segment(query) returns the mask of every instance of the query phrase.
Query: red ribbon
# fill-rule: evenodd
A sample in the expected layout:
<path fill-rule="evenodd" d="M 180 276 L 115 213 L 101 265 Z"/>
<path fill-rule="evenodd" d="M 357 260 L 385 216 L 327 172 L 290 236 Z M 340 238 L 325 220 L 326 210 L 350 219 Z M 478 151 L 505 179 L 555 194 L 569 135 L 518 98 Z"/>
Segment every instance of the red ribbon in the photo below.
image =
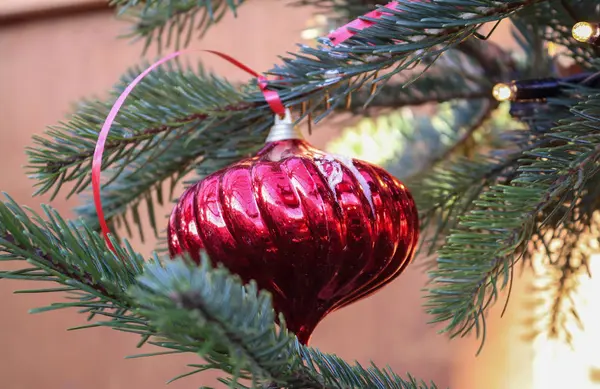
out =
<path fill-rule="evenodd" d="M 130 83 L 118 98 L 112 107 L 100 131 L 96 145 L 92 163 L 92 183 L 93 197 L 98 218 L 101 229 L 106 242 L 111 251 L 116 252 L 114 247 L 107 236 L 110 232 L 104 215 L 100 193 L 101 186 L 100 183 L 102 158 L 108 134 L 113 123 L 126 98 L 142 79 L 155 69 L 164 63 L 171 60 L 189 51 L 177 51 L 166 56 L 160 59 L 147 68 Z M 210 50 L 199 50 L 216 55 L 227 61 L 242 70 L 257 78 L 259 87 L 271 109 L 276 114 L 281 115 L 285 115 L 285 108 L 278 93 L 267 89 L 267 79 L 237 60 L 221 52 Z"/>
<path fill-rule="evenodd" d="M 334 46 L 340 44 L 353 36 L 358 32 L 375 24 L 376 23 L 369 20 L 365 20 L 358 18 L 337 29 L 328 35 L 328 38 Z M 374 19 L 379 19 L 385 14 L 378 9 L 370 12 L 362 16 L 363 17 Z M 395 9 L 399 3 L 397 1 L 393 1 L 384 6 L 384 8 Z M 351 27 L 353 31 L 350 30 Z"/>

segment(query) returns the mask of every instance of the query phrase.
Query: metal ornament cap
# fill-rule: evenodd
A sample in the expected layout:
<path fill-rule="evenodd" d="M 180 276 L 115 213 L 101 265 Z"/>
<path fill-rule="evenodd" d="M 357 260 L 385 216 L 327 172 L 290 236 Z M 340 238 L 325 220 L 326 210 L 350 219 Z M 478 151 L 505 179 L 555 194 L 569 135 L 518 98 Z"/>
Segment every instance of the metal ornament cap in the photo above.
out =
<path fill-rule="evenodd" d="M 255 280 L 258 286 L 272 294 L 274 308 L 285 317 L 287 327 L 297 335 L 301 343 L 307 344 L 316 325 L 328 314 L 372 294 L 399 276 L 412 259 L 417 245 L 419 230 L 417 211 L 412 195 L 403 184 L 380 167 L 362 161 L 328 154 L 309 145 L 294 128 L 290 114 L 277 119 L 264 147 L 254 156 L 240 161 L 210 175 L 187 189 L 172 212 L 168 227 L 169 250 L 173 256 L 186 252 L 196 261 L 200 261 L 200 251 L 204 248 L 214 264 L 221 263 L 245 281 Z"/>
<path fill-rule="evenodd" d="M 275 122 L 270 131 L 268 137 L 267 135 L 266 143 L 279 141 L 283 140 L 298 139 L 303 139 L 302 135 L 298 128 L 296 127 L 294 122 L 289 108 L 286 108 L 284 117 L 282 119 L 279 115 L 275 115 Z"/>

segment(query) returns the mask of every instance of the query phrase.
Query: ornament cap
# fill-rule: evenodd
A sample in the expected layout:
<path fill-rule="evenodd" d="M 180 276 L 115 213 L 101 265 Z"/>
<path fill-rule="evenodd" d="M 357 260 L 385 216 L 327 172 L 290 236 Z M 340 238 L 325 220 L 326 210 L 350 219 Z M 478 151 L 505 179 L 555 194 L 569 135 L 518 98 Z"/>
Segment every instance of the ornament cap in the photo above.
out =
<path fill-rule="evenodd" d="M 294 124 L 290 109 L 286 107 L 285 115 L 282 119 L 279 115 L 275 115 L 275 122 L 271 129 L 265 143 L 280 141 L 282 140 L 299 139 L 303 139 L 302 135 L 298 128 Z"/>

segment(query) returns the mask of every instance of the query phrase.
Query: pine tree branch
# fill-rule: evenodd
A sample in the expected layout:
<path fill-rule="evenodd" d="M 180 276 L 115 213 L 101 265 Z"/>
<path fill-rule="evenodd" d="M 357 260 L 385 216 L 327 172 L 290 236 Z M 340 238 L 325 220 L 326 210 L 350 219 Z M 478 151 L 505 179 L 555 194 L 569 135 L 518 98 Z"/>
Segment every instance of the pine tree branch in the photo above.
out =
<path fill-rule="evenodd" d="M 75 302 L 53 304 L 38 311 L 75 307 L 83 308 L 82 312 L 93 314 L 109 314 L 120 311 L 128 304 L 127 290 L 141 271 L 144 260 L 129 247 L 119 248 L 116 255 L 108 250 L 102 238 L 87 228 L 76 229 L 73 223 L 65 221 L 57 212 L 47 207 L 43 208 L 47 220 L 32 212 L 28 214 L 9 198 L 8 202 L 0 204 L 0 261 L 24 260 L 32 266 L 18 270 L 0 272 L 0 279 L 24 279 L 38 281 L 51 281 L 66 286 L 64 290 L 75 294 Z M 123 264 L 119 258 L 127 258 L 127 265 Z M 43 289 L 37 292 L 47 291 Z"/>
<path fill-rule="evenodd" d="M 126 37 L 136 38 L 145 40 L 144 52 L 148 49 L 152 42 L 156 41 L 159 51 L 164 48 L 172 47 L 178 49 L 189 44 L 195 32 L 202 37 L 210 27 L 220 21 L 227 11 L 232 11 L 236 17 L 237 9 L 244 0 L 110 0 L 109 4 L 117 7 L 119 15 L 133 22 L 134 27 Z"/>
<path fill-rule="evenodd" d="M 324 377 L 326 388 L 334 388 L 338 389 L 355 388 L 426 389 L 438 389 L 434 383 L 427 384 L 424 380 L 418 380 L 409 374 L 407 379 L 403 379 L 395 373 L 388 367 L 384 369 L 380 369 L 372 363 L 367 369 L 359 364 L 351 365 L 335 355 L 325 354 L 316 349 L 300 347 L 299 352 L 303 362 L 312 373 L 319 372 Z"/>
<path fill-rule="evenodd" d="M 179 138 L 159 157 L 147 162 L 147 158 L 139 158 L 130 165 L 111 183 L 102 187 L 101 196 L 104 216 L 112 231 L 115 231 L 114 224 L 122 224 L 126 227 L 129 237 L 133 236 L 133 234 L 126 214 L 130 211 L 138 230 L 139 235 L 144 241 L 144 235 L 139 208 L 145 203 L 148 213 L 151 227 L 156 237 L 158 235 L 159 227 L 156 221 L 155 202 L 160 205 L 173 199 L 173 191 L 178 182 L 188 173 L 192 171 L 199 156 L 199 151 L 190 146 L 187 139 Z M 75 209 L 78 216 L 83 220 L 84 224 L 97 231 L 100 227 L 94 203 L 90 194 L 86 193 L 83 197 L 83 205 Z M 168 180 L 168 188 L 165 194 L 163 186 Z"/>
<path fill-rule="evenodd" d="M 569 344 L 572 339 L 568 324 L 574 320 L 577 324 L 581 325 L 574 299 L 579 282 L 578 278 L 585 274 L 587 268 L 586 259 L 580 263 L 581 258 L 575 258 L 583 254 L 577 249 L 577 244 L 580 237 L 578 233 L 572 234 L 560 234 L 563 229 L 548 231 L 540 231 L 532 240 L 531 248 L 525 252 L 524 261 L 529 261 L 536 275 L 530 291 L 533 296 L 529 302 L 527 307 L 530 314 L 526 321 L 529 327 L 528 339 L 534 339 L 543 334 L 552 339 L 562 338 Z M 557 250 L 553 250 L 549 247 L 556 247 L 554 239 L 561 247 Z"/>
<path fill-rule="evenodd" d="M 235 386 L 239 378 L 252 379 L 254 387 L 271 382 L 284 385 L 300 366 L 294 360 L 293 339 L 284 328 L 277 330 L 270 295 L 264 292 L 259 293 L 254 282 L 242 288 L 240 281 L 230 276 L 225 269 L 212 270 L 205 258 L 201 267 L 187 266 L 182 262 L 172 262 L 162 266 L 148 267 L 140 280 L 140 285 L 132 290 L 132 294 L 140 306 L 140 312 L 170 341 L 184 344 L 193 349 L 202 350 L 207 342 L 212 342 L 211 350 L 223 350 L 219 353 L 207 351 L 201 354 L 207 361 L 205 369 L 219 368 L 231 375 Z M 318 380 L 312 376 L 300 383 L 305 387 L 321 387 Z"/>
<path fill-rule="evenodd" d="M 590 277 L 589 264 L 591 257 L 597 250 L 598 223 L 599 219 L 597 212 L 599 204 L 600 178 L 597 174 L 585 183 L 578 198 L 569 198 L 561 204 L 553 206 L 539 217 L 539 226 L 533 237 L 532 242 L 524 253 L 523 261 L 531 266 L 536 275 L 533 288 L 532 307 L 528 310 L 532 313 L 529 321 L 532 329 L 530 334 L 531 338 L 543 334 L 551 338 L 563 340 L 570 344 L 572 337 L 572 323 L 583 329 L 584 325 L 578 314 L 576 299 L 581 280 L 586 277 Z"/>
<path fill-rule="evenodd" d="M 334 105 L 336 101 L 359 89 L 364 85 L 383 82 L 398 73 L 414 66 L 426 59 L 429 65 L 443 53 L 473 35 L 481 24 L 489 21 L 502 19 L 526 7 L 538 2 L 537 0 L 519 1 L 504 1 L 496 3 L 497 7 L 483 7 L 478 3 L 467 1 L 459 7 L 454 5 L 438 4 L 434 9 L 426 3 L 401 1 L 396 10 L 384 10 L 385 16 L 373 21 L 373 26 L 359 32 L 342 45 L 334 47 L 322 47 L 312 48 L 302 45 L 300 53 L 290 58 L 283 58 L 285 64 L 270 72 L 283 78 L 271 84 L 281 88 L 283 97 L 287 100 L 288 90 L 296 99 L 289 101 L 292 105 L 298 103 L 310 96 L 315 104 L 323 99 L 325 91 L 329 92 L 329 102 Z M 390 69 L 383 75 L 378 77 L 377 72 L 386 69 Z M 355 82 L 344 85 L 351 80 Z"/>
<path fill-rule="evenodd" d="M 39 248 L 34 249 L 26 244 L 19 243 L 10 232 L 5 231 L 0 237 L 3 244 L 11 248 L 15 251 L 25 252 L 29 250 L 33 252 L 34 258 L 45 267 L 40 269 L 35 273 L 35 277 L 40 277 L 45 276 L 50 277 L 54 275 L 63 276 L 67 279 L 72 279 L 92 289 L 106 298 L 114 301 L 120 297 L 105 289 L 104 285 L 97 282 L 91 274 L 75 265 L 68 267 L 63 263 L 57 261 L 51 256 L 45 253 Z M 23 278 L 23 270 L 15 272 L 4 272 L 0 273 L 0 278 L 10 278 L 19 279 Z M 29 277 L 29 274 L 24 277 Z"/>
<path fill-rule="evenodd" d="M 111 253 L 100 236 L 86 227 L 67 222 L 54 210 L 45 206 L 46 221 L 33 212 L 26 212 L 10 199 L 5 203 L 0 202 L 0 261 L 27 261 L 32 267 L 0 272 L 0 279 L 18 279 L 55 282 L 67 287 L 32 290 L 23 292 L 71 292 L 73 302 L 57 303 L 34 312 L 75 307 L 88 314 L 92 323 L 78 328 L 103 326 L 141 335 L 141 345 L 154 338 L 151 343 L 169 350 L 142 356 L 176 353 L 193 353 L 204 357 L 205 363 L 189 365 L 196 369 L 191 373 L 218 368 L 228 374 L 227 383 L 241 386 L 238 380 L 248 378 L 256 389 L 274 382 L 285 388 L 343 389 L 380 387 L 410 389 L 434 389 L 436 385 L 429 386 L 412 378 L 404 380 L 390 371 L 350 365 L 337 357 L 299 346 L 294 336 L 286 331 L 283 321 L 277 327 L 269 293 L 258 291 L 255 284 L 242 285 L 241 281 L 223 268 L 213 269 L 205 257 L 201 266 L 179 260 L 162 263 L 156 257 L 147 263 L 129 247 L 123 248 L 113 241 L 117 254 Z"/>
<path fill-rule="evenodd" d="M 577 22 L 583 20 L 595 20 L 600 18 L 600 12 L 593 2 L 588 2 L 565 0 L 544 3 L 540 3 L 511 18 L 518 24 L 522 24 L 520 30 L 528 29 L 537 36 L 540 41 L 553 42 L 555 46 L 568 48 L 567 52 L 560 55 L 571 57 L 576 63 L 584 69 L 590 69 L 593 59 L 597 57 L 599 53 L 594 46 L 580 43 L 573 39 L 571 33 L 572 26 Z M 540 77 L 540 61 L 530 61 L 532 77 Z M 546 46 L 542 50 L 547 51 Z M 534 53 L 538 56 L 542 53 Z M 531 56 L 531 52 L 526 52 Z"/>
<path fill-rule="evenodd" d="M 139 220 L 137 209 L 140 199 L 134 195 L 141 195 L 146 200 L 151 198 L 152 188 L 156 188 L 171 174 L 178 176 L 202 156 L 207 156 L 224 139 L 231 140 L 213 154 L 241 155 L 231 151 L 240 149 L 246 151 L 257 145 L 273 119 L 258 92 L 238 91 L 232 86 L 199 70 L 198 74 L 177 68 L 168 70 L 159 70 L 144 80 L 128 100 L 108 138 L 103 168 L 113 167 L 108 183 L 116 182 L 106 195 L 110 217 L 122 218 L 128 208 L 133 210 L 134 220 Z M 302 50 L 312 53 L 313 59 L 303 56 L 285 60 L 287 65 L 277 71 L 284 79 L 274 82 L 287 105 L 314 100 L 313 113 L 323 106 L 323 98 L 328 97 L 329 102 L 322 111 L 321 117 L 338 108 L 340 101 L 345 99 L 375 76 L 376 71 L 400 60 L 398 71 L 406 65 L 402 57 L 413 55 L 427 47 L 428 36 L 411 45 L 408 52 L 393 53 L 382 57 L 377 54 L 373 63 L 368 53 L 354 55 L 343 60 L 326 48 Z M 53 190 L 54 197 L 66 182 L 75 182 L 69 195 L 83 192 L 90 183 L 91 160 L 98 131 L 111 103 L 85 103 L 71 121 L 47 132 L 51 139 L 35 137 L 35 146 L 29 149 L 30 171 L 38 181 L 38 194 Z M 421 77 L 412 82 L 414 88 L 406 88 L 394 98 L 394 103 L 405 104 L 439 101 L 452 98 L 474 98 L 486 94 L 489 86 L 477 79 L 461 77 L 464 69 L 457 68 L 444 79 L 433 72 L 431 78 Z M 475 21 L 482 17 L 482 13 L 498 18 L 506 16 L 534 0 L 522 2 L 508 1 L 504 6 L 494 10 L 478 8 L 476 13 L 465 16 L 469 4 L 459 10 L 454 6 L 454 17 L 466 25 L 449 29 L 474 32 Z M 180 167 L 165 158 L 155 161 L 161 155 L 176 155 L 171 142 L 183 139 L 197 139 L 197 152 L 185 153 Z M 410 31 L 400 28 L 398 38 L 408 38 L 416 33 L 420 22 L 413 19 L 420 14 L 398 12 L 389 17 L 396 23 L 406 22 L 411 25 Z M 382 33 L 377 42 L 383 44 L 391 39 L 389 25 L 384 29 L 377 25 L 369 29 L 370 33 Z M 128 82 L 139 73 L 140 68 L 133 68 L 113 93 L 117 95 Z M 391 89 L 384 84 L 373 98 L 382 105 L 386 98 L 385 92 Z M 82 211 L 89 222 L 94 214 L 90 207 L 84 207 Z M 359 33 L 352 47 L 364 51 Z M 452 16 L 452 7 L 445 9 L 444 20 Z M 136 191 L 131 191 L 131 183 L 141 184 Z M 159 172 L 152 178 L 150 168 L 156 168 Z M 150 200 L 149 204 L 151 220 L 155 220 Z M 429 23 L 421 29 L 429 35 Z M 381 83 L 395 70 L 376 81 Z M 403 46 L 394 40 L 394 49 Z M 405 7 L 420 7 L 424 5 L 409 4 Z M 333 81 L 330 76 L 333 69 L 335 74 Z M 393 22 L 386 17 L 383 21 L 389 23 Z M 451 42 L 441 50 L 451 47 Z"/>
<path fill-rule="evenodd" d="M 567 341 L 570 343 L 571 335 L 567 328 L 568 316 L 578 317 L 574 306 L 569 306 L 575 292 L 576 292 L 577 278 L 582 273 L 580 268 L 572 265 L 571 260 L 568 258 L 560 268 L 559 272 L 560 276 L 558 277 L 551 307 L 548 333 L 551 338 L 557 338 L 564 333 Z M 570 258 L 570 253 L 566 255 Z"/>
<path fill-rule="evenodd" d="M 71 193 L 81 192 L 89 183 L 89 178 L 83 182 L 82 177 L 89 175 L 91 161 L 96 145 L 92 142 L 100 128 L 102 116 L 107 114 L 110 102 L 102 103 L 86 104 L 67 124 L 51 130 L 46 134 L 53 139 L 34 137 L 35 146 L 29 149 L 31 171 L 40 182 L 39 194 L 70 181 L 76 181 L 77 185 Z M 179 113 L 175 108 L 170 123 L 143 129 L 139 122 L 139 117 L 158 122 L 163 120 L 165 108 L 171 109 L 167 100 L 147 101 L 146 97 L 154 93 L 153 89 L 149 88 L 132 97 L 132 103 L 123 109 L 123 118 L 113 129 L 105 146 L 105 158 L 114 164 L 125 165 L 138 158 L 144 157 L 147 149 L 151 151 L 173 132 L 177 133 L 179 139 L 194 137 L 199 133 L 204 133 L 198 140 L 199 144 L 209 136 L 205 132 L 210 128 L 221 133 L 225 131 L 220 123 L 206 123 L 210 119 L 207 113 Z M 376 107 L 416 105 L 432 102 L 440 102 L 456 99 L 472 99 L 488 97 L 491 85 L 482 79 L 464 79 L 464 75 L 456 70 L 440 68 L 430 76 L 418 78 L 408 89 L 402 85 L 384 85 L 369 104 Z M 179 74 L 163 73 L 148 82 L 154 84 L 165 78 L 163 88 L 173 92 L 193 78 L 197 83 L 208 82 L 202 79 L 203 75 L 194 76 L 189 73 L 184 81 L 178 78 Z M 257 106 L 243 102 L 225 107 L 224 111 L 232 114 L 249 111 Z M 361 95 L 353 100 L 352 108 L 364 105 L 371 97 L 367 95 Z M 180 96 L 164 93 L 163 97 L 173 101 L 169 104 L 184 106 Z M 141 127 L 135 135 L 119 134 L 120 129 Z M 249 123 L 241 120 L 237 127 L 249 127 Z M 211 114 L 219 117 L 226 113 L 213 110 Z M 198 103 L 193 107 L 200 111 L 203 107 Z M 75 173 L 69 174 L 64 173 L 70 169 Z M 207 149 L 214 149 L 214 145 L 209 145 Z M 118 94 L 119 88 L 112 93 Z M 267 121 L 270 114 L 265 114 Z M 211 85 L 203 88 L 210 89 Z"/>
<path fill-rule="evenodd" d="M 421 229 L 426 232 L 433 224 L 433 230 L 426 240 L 422 240 L 419 250 L 423 249 L 427 243 L 427 253 L 432 254 L 438 248 L 440 239 L 447 233 L 455 228 L 461 217 L 474 207 L 473 201 L 478 198 L 487 187 L 514 169 L 520 156 L 518 152 L 501 159 L 491 158 L 480 155 L 472 160 L 462 158 L 453 162 L 448 166 L 448 161 L 444 162 L 445 166 L 436 167 L 424 177 L 416 177 L 407 184 L 415 195 L 420 213 Z"/>
<path fill-rule="evenodd" d="M 216 118 L 208 118 L 205 112 L 212 107 L 203 107 L 199 101 L 193 107 L 197 112 L 191 112 L 177 93 L 191 80 L 208 85 L 218 83 L 201 72 L 197 75 L 166 72 L 160 72 L 145 85 L 125 108 L 105 147 L 105 169 L 109 163 L 114 167 L 103 172 L 103 177 L 110 177 L 101 189 L 106 220 L 124 224 L 131 237 L 131 229 L 125 215 L 128 210 L 132 211 L 133 219 L 143 237 L 139 206 L 146 202 L 155 236 L 158 231 L 153 198 L 163 205 L 162 183 L 169 180 L 171 188 L 196 166 L 196 172 L 203 176 L 258 149 L 271 120 L 270 114 L 260 112 L 252 114 L 244 111 L 252 106 L 243 102 L 225 107 L 233 116 L 229 121 L 219 120 L 226 113 L 214 111 Z M 85 190 L 91 181 L 91 162 L 95 146 L 94 133 L 100 129 L 102 115 L 106 112 L 110 102 L 85 105 L 67 125 L 49 132 L 53 139 L 35 138 L 36 145 L 29 150 L 31 171 L 40 180 L 38 193 L 52 190 L 55 197 L 66 182 L 76 182 L 67 197 Z M 461 57 L 456 57 L 454 65 L 443 63 L 434 66 L 430 72 L 413 82 L 410 87 L 391 83 L 383 85 L 375 96 L 359 93 L 353 99 L 351 109 L 368 102 L 373 107 L 412 105 L 451 99 L 475 99 L 488 97 L 491 86 L 486 78 L 470 74 L 456 64 L 464 64 Z M 83 206 L 76 209 L 88 226 L 97 230 L 99 226 L 93 204 L 86 195 Z M 168 99 L 176 109 L 167 108 L 167 94 L 162 94 L 158 100 L 152 86 L 162 81 L 166 83 L 161 89 L 171 91 Z M 167 123 L 155 128 L 141 127 L 152 120 L 163 122 L 165 109 L 173 116 Z M 130 131 L 135 126 L 140 129 L 134 137 L 120 135 L 118 131 Z M 204 101 L 209 101 L 206 92 L 198 89 L 194 93 L 203 94 Z M 136 123 L 141 116 L 147 123 Z M 173 199 L 170 190 L 166 201 Z M 117 94 L 120 88 L 112 93 Z"/>
<path fill-rule="evenodd" d="M 114 225 L 124 225 L 129 236 L 134 235 L 130 225 L 128 213 L 136 226 L 139 235 L 144 241 L 144 232 L 140 209 L 145 204 L 154 236 L 158 236 L 161 228 L 157 222 L 155 203 L 162 205 L 174 199 L 174 189 L 188 174 L 194 171 L 198 173 L 203 169 L 213 171 L 223 167 L 242 157 L 247 151 L 243 148 L 238 149 L 233 155 L 220 156 L 215 152 L 203 147 L 198 147 L 193 135 L 202 135 L 198 133 L 192 135 L 188 138 L 178 138 L 171 142 L 161 155 L 152 159 L 150 154 L 134 161 L 123 171 L 114 173 L 117 178 L 102 187 L 101 196 L 105 218 L 114 232 Z M 99 230 L 99 224 L 95 207 L 89 192 L 83 196 L 83 205 L 75 209 L 77 214 L 90 229 Z M 225 147 L 222 141 L 215 140 L 212 145 L 218 150 Z M 167 189 L 163 188 L 168 181 Z M 110 176 L 111 171 L 105 173 Z"/>
<path fill-rule="evenodd" d="M 545 135 L 550 141 L 548 145 L 524 153 L 519 165 L 518 174 L 507 184 L 493 186 L 474 201 L 475 208 L 461 218 L 455 230 L 450 233 L 445 244 L 439 251 L 438 268 L 429 272 L 434 282 L 429 289 L 427 307 L 436 322 L 446 322 L 445 330 L 453 336 L 465 335 L 475 328 L 478 335 L 485 334 L 484 315 L 487 309 L 497 298 L 499 293 L 509 282 L 512 276 L 512 266 L 519 260 L 535 229 L 538 216 L 553 204 L 562 204 L 567 197 L 580 198 L 582 185 L 598 171 L 600 156 L 600 138 L 596 133 L 600 127 L 600 95 L 593 95 L 572 109 L 572 117 Z M 541 224 L 547 222 L 547 217 Z"/>
<path fill-rule="evenodd" d="M 491 40 L 484 41 L 480 39 L 468 39 L 458 44 L 457 49 L 478 62 L 490 79 L 488 82 L 494 83 L 503 78 L 502 76 L 508 76 L 507 71 L 514 70 L 515 64 L 509 53 L 504 51 L 501 47 Z M 354 19 L 358 18 L 374 9 L 377 6 L 378 0 L 299 0 L 291 4 L 295 6 L 308 6 L 315 7 L 330 17 L 336 18 L 340 24 L 342 24 Z"/>
<path fill-rule="evenodd" d="M 106 142 L 105 147 L 107 150 L 120 149 L 137 145 L 144 141 L 174 130 L 174 126 L 162 125 L 161 126 L 152 128 L 145 129 L 132 138 L 117 139 Z M 94 150 L 90 147 L 88 150 L 82 151 L 68 158 L 64 158 L 58 161 L 52 161 L 47 164 L 48 168 L 58 170 L 71 167 L 76 166 L 84 161 L 89 160 L 93 156 Z M 190 115 L 181 119 L 178 119 L 177 122 L 186 123 L 198 120 L 199 122 L 208 118 L 205 114 L 197 115 Z M 49 135 L 58 135 L 58 133 L 49 133 Z M 34 138 L 36 141 L 40 138 Z"/>
<path fill-rule="evenodd" d="M 393 14 L 380 19 L 369 29 L 359 33 L 346 45 L 334 49 L 302 47 L 301 53 L 291 58 L 284 58 L 285 65 L 271 72 L 282 77 L 270 84 L 279 90 L 283 101 L 291 107 L 310 100 L 313 109 L 326 105 L 324 116 L 350 95 L 369 83 L 382 83 L 394 74 L 413 66 L 424 58 L 435 59 L 443 52 L 474 33 L 481 23 L 506 17 L 522 8 L 542 0 L 509 0 L 497 3 L 497 7 L 481 7 L 478 1 L 466 0 L 463 6 L 443 5 L 435 13 L 424 3 L 402 3 Z M 125 166 L 140 156 L 144 151 L 153 149 L 173 131 L 184 137 L 198 128 L 205 130 L 212 125 L 214 131 L 221 130 L 211 120 L 222 118 L 232 119 L 238 113 L 243 119 L 237 129 L 248 125 L 247 120 L 270 123 L 272 119 L 260 93 L 241 93 L 217 78 L 178 69 L 172 72 L 159 70 L 145 79 L 131 97 L 109 136 L 104 168 L 118 161 L 121 166 Z M 57 190 L 64 181 L 76 181 L 72 193 L 82 192 L 89 181 L 89 161 L 99 128 L 111 104 L 107 103 L 86 103 L 70 122 L 47 132 L 53 140 L 35 137 L 35 146 L 29 149 L 31 173 L 39 180 L 37 193 L 44 193 L 53 188 Z M 127 83 L 141 71 L 134 67 L 123 80 L 123 85 Z M 393 67 L 382 76 L 377 77 L 378 71 Z M 436 15 L 440 17 L 433 20 L 423 19 Z"/>
<path fill-rule="evenodd" d="M 179 138 L 192 139 L 207 130 L 221 123 L 227 115 L 234 116 L 249 109 L 249 105 L 240 101 L 246 94 L 223 81 L 206 74 L 200 68 L 197 73 L 178 68 L 172 71 L 159 69 L 144 80 L 127 100 L 125 109 L 119 114 L 107 139 L 104 156 L 103 169 L 114 164 L 119 169 L 125 168 L 139 157 L 147 163 L 162 153 L 169 141 Z M 70 121 L 50 129 L 46 134 L 46 138 L 34 136 L 34 145 L 27 150 L 29 157 L 29 171 L 38 181 L 36 194 L 42 194 L 54 189 L 53 197 L 65 182 L 75 182 L 69 195 L 82 192 L 89 185 L 92 158 L 98 134 L 113 101 L 102 102 L 84 102 Z M 124 84 L 128 84 L 139 72 L 140 68 L 135 67 L 124 77 L 123 82 L 112 92 L 115 96 L 121 93 Z M 247 121 L 240 124 L 251 126 L 255 119 L 246 114 Z"/>
<path fill-rule="evenodd" d="M 412 389 L 436 388 L 411 378 L 404 380 L 387 369 L 381 370 L 374 366 L 366 370 L 359 365 L 351 365 L 333 355 L 328 355 L 299 345 L 287 332 L 284 327 L 278 331 L 274 323 L 274 317 L 269 294 L 258 293 L 253 283 L 241 289 L 238 282 L 223 269 L 205 273 L 210 268 L 205 260 L 201 268 L 187 266 L 181 262 L 171 262 L 164 267 L 150 266 L 141 280 L 141 286 L 132 293 L 142 305 L 142 314 L 148 317 L 166 336 L 189 343 L 197 342 L 198 349 L 207 333 L 198 331 L 204 327 L 214 326 L 210 332 L 212 339 L 228 339 L 226 344 L 219 345 L 229 351 L 218 356 L 208 355 L 208 367 L 218 364 L 219 368 L 231 374 L 232 378 L 224 382 L 236 386 L 238 378 L 252 379 L 254 387 L 277 385 L 289 388 L 368 388 L 374 387 Z M 237 359 L 242 356 L 246 357 L 247 365 L 237 366 L 229 359 L 233 356 Z M 231 313 L 223 317 L 224 306 L 230 307 Z M 250 303 L 258 296 L 259 308 L 254 307 L 254 302 Z M 228 292 L 215 293 L 219 290 Z"/>
<path fill-rule="evenodd" d="M 489 99 L 491 95 L 492 84 L 486 78 L 469 74 L 466 70 L 440 64 L 440 66 L 434 65 L 428 73 L 415 80 L 408 85 L 402 82 L 389 82 L 380 87 L 372 97 L 369 91 L 359 91 L 353 96 L 347 108 L 353 111 L 358 112 L 366 107 L 375 108 L 392 108 L 397 109 L 407 106 L 416 106 L 431 103 L 442 103 L 455 100 L 466 100 Z"/>

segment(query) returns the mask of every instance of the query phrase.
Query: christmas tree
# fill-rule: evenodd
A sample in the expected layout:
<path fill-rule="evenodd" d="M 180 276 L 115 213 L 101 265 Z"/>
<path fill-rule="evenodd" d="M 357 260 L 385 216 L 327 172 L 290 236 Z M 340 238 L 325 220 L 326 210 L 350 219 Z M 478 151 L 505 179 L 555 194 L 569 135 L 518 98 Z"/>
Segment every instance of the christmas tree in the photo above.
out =
<path fill-rule="evenodd" d="M 162 66 L 146 62 L 134 67 L 116 84 L 111 99 L 82 101 L 70 119 L 35 137 L 28 151 L 29 173 L 37 182 L 36 195 L 82 196 L 77 219 L 68 221 L 50 207 L 32 211 L 7 197 L 0 205 L 0 260 L 21 262 L 20 269 L 0 271 L 0 278 L 49 282 L 58 284 L 35 292 L 56 292 L 57 303 L 36 311 L 76 308 L 87 316 L 87 327 L 106 327 L 129 333 L 165 350 L 154 354 L 198 354 L 186 376 L 209 370 L 222 370 L 224 383 L 232 387 L 307 388 L 435 388 L 425 377 L 401 376 L 389 369 L 352 363 L 307 346 L 312 328 L 327 314 L 368 296 L 399 276 L 412 259 L 425 265 L 431 282 L 426 286 L 424 308 L 448 337 L 477 336 L 484 347 L 487 311 L 512 284 L 517 266 L 535 267 L 545 281 L 538 288 L 553 295 L 553 304 L 537 330 L 569 342 L 569 322 L 578 320 L 577 307 L 570 302 L 597 246 L 597 206 L 600 127 L 600 5 L 591 0 L 483 0 L 395 1 L 386 5 L 352 0 L 340 2 L 302 0 L 294 6 L 318 6 L 335 30 L 283 57 L 279 63 L 244 85 L 234 85 L 214 73 L 173 60 Z M 132 21 L 131 37 L 167 52 L 183 48 L 230 12 L 243 12 L 243 5 L 234 1 L 112 0 L 119 17 Z M 374 165 L 311 149 L 294 130 L 293 123 L 306 124 L 318 132 L 321 119 L 344 111 L 367 116 L 360 131 L 348 131 L 337 147 L 341 153 L 367 157 L 365 142 L 379 136 L 383 141 L 374 158 L 396 178 Z M 152 258 L 145 258 L 119 234 L 144 236 L 142 218 L 148 217 L 154 235 L 164 238 Z M 512 21 L 514 36 L 526 55 L 515 55 L 487 39 L 503 19 Z M 400 108 L 436 103 L 434 112 L 421 115 Z M 156 211 L 157 204 L 177 203 L 169 221 Z M 249 218 L 248 196 L 252 196 L 259 217 Z M 182 182 L 189 190 L 184 194 L 174 189 Z"/>

